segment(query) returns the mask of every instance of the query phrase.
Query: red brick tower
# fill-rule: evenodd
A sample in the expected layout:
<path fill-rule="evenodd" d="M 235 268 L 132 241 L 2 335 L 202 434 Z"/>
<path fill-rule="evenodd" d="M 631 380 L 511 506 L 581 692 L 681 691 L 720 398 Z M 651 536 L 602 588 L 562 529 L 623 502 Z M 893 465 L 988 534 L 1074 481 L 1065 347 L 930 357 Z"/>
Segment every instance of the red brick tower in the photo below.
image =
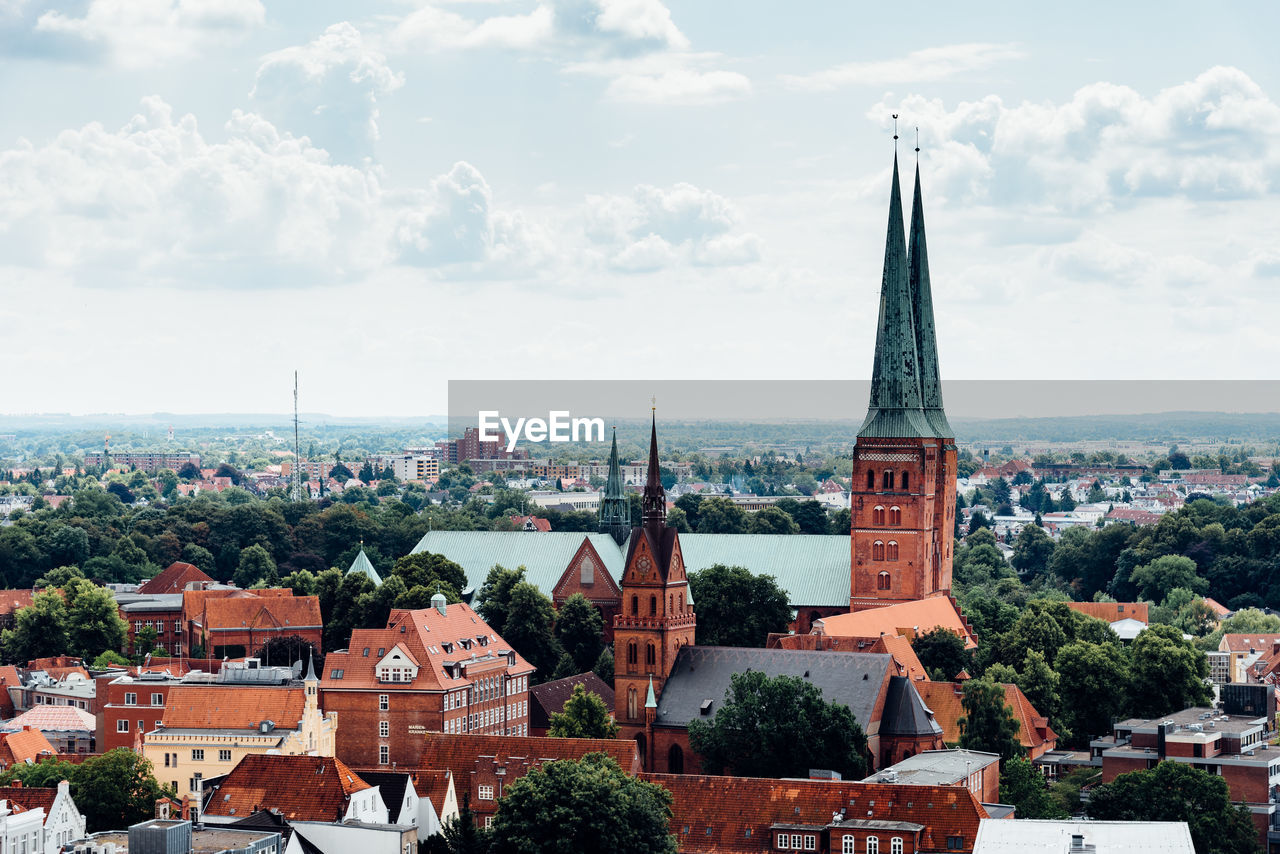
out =
<path fill-rule="evenodd" d="M 643 524 L 631 531 L 621 585 L 622 611 L 614 617 L 615 693 L 615 717 L 621 728 L 620 737 L 637 739 L 642 757 L 649 755 L 646 740 L 646 702 L 650 684 L 659 697 L 680 647 L 694 643 L 695 618 L 677 531 L 666 525 L 666 496 L 660 480 L 655 418 L 652 427 L 647 481 L 643 495 Z"/>
<path fill-rule="evenodd" d="M 918 165 L 911 226 L 910 259 L 904 232 L 897 159 L 895 155 L 870 405 L 854 447 L 851 534 L 851 610 L 855 611 L 950 593 L 956 481 L 956 446 L 942 404 Z"/>

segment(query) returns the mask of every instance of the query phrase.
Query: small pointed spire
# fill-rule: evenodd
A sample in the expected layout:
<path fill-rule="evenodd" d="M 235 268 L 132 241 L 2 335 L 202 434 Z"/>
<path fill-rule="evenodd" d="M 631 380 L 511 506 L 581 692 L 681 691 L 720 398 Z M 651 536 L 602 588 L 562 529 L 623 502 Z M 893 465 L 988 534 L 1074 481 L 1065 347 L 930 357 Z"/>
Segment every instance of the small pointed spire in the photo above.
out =
<path fill-rule="evenodd" d="M 916 167 L 909 241 L 909 278 L 919 364 L 922 408 L 935 437 L 953 439 L 955 434 L 945 415 L 943 404 L 925 232 L 919 163 Z"/>
<path fill-rule="evenodd" d="M 666 494 L 661 482 L 656 426 L 656 406 L 654 406 L 651 415 L 651 438 L 647 478 L 642 500 L 643 524 L 647 527 L 666 528 Z"/>
<path fill-rule="evenodd" d="M 646 697 L 645 708 L 657 708 L 657 704 L 652 675 L 650 674 Z"/>
<path fill-rule="evenodd" d="M 620 546 L 625 541 L 630 531 L 630 505 L 625 495 L 619 461 L 615 426 L 613 435 L 608 474 L 600 504 L 599 515 L 599 532 L 611 535 Z"/>
<path fill-rule="evenodd" d="M 305 676 L 305 681 L 316 681 L 317 677 L 314 670 L 314 654 L 309 650 L 308 659 L 308 665 L 307 672 Z"/>

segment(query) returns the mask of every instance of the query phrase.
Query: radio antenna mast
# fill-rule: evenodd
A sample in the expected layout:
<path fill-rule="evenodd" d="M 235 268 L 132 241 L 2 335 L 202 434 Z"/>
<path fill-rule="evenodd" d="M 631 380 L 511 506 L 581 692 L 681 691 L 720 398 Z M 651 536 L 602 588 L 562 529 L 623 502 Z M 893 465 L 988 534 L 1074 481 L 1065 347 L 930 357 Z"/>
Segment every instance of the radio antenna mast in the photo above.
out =
<path fill-rule="evenodd" d="M 293 491 L 293 501 L 300 501 L 302 497 L 302 472 L 300 454 L 298 408 L 298 373 L 295 369 L 295 381 L 293 394 L 294 402 L 294 415 L 293 422 L 295 437 L 295 457 L 294 464 L 296 471 L 296 485 Z"/>

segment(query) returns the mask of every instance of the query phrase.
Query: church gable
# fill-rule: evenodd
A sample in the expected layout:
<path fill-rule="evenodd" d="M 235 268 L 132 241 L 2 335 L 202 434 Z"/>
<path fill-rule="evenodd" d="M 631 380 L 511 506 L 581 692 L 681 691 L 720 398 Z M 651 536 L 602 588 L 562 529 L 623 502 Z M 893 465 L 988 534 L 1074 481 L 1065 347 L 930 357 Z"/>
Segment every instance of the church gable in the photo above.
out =
<path fill-rule="evenodd" d="M 592 601 L 604 601 L 617 602 L 621 596 L 621 591 L 610 575 L 603 560 L 592 544 L 589 538 L 584 537 L 583 541 L 571 559 L 552 591 L 552 599 L 559 604 L 577 592 Z"/>

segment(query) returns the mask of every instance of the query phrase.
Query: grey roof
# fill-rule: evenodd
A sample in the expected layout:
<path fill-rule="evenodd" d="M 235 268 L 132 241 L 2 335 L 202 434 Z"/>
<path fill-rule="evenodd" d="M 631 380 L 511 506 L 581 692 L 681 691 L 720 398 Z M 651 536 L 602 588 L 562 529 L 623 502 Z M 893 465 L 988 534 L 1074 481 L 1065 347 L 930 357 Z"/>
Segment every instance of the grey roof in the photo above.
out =
<path fill-rule="evenodd" d="M 483 584 L 491 568 L 497 563 L 511 570 L 523 565 L 526 569 L 526 579 L 545 594 L 549 596 L 584 539 L 589 539 L 605 564 L 604 568 L 616 583 L 621 579 L 623 568 L 623 554 L 617 543 L 608 534 L 573 532 L 551 532 L 532 534 L 524 532 L 435 531 L 426 533 L 414 548 L 413 553 L 428 552 L 442 555 L 461 566 L 466 574 L 469 585 L 477 589 Z"/>
<path fill-rule="evenodd" d="M 154 594 L 132 601 L 121 601 L 117 597 L 117 603 L 120 610 L 127 612 L 166 611 L 181 610 L 184 596 L 180 593 L 176 594 Z"/>
<path fill-rule="evenodd" d="M 891 676 L 879 730 L 880 733 L 907 736 L 933 734 L 941 734 L 943 730 L 934 718 L 933 714 L 925 705 L 909 678 L 902 676 Z"/>
<path fill-rule="evenodd" d="M 1014 821 L 1003 819 L 982 819 L 973 847 L 974 854 L 1037 854 L 1065 854 L 1069 851 L 1073 835 L 1083 836 L 1083 842 L 1098 854 L 1140 854 L 1147 852 L 1166 854 L 1191 854 L 1194 850 L 1188 824 L 1184 822 L 1159 822 L 1021 819 Z"/>
<path fill-rule="evenodd" d="M 381 771 L 356 771 L 357 776 L 371 786 L 378 787 L 380 795 L 389 812 L 389 819 L 393 824 L 399 817 L 399 811 L 402 807 L 406 789 L 409 785 L 409 777 L 407 773 Z"/>
<path fill-rule="evenodd" d="M 886 654 L 724 647 L 703 647 L 690 645 L 680 648 L 658 704 L 657 721 L 659 725 L 685 726 L 689 721 L 702 718 L 701 707 L 705 700 L 712 700 L 711 716 L 722 706 L 729 690 L 732 675 L 750 670 L 763 672 L 770 677 L 785 675 L 805 678 L 822 690 L 824 699 L 847 705 L 868 735 L 877 732 L 873 719 L 873 711 L 893 656 Z"/>
<path fill-rule="evenodd" d="M 718 563 L 745 567 L 753 573 L 773 575 L 793 606 L 847 606 L 849 602 L 850 537 L 846 535 L 718 534 L 680 534 L 679 541 L 687 571 L 693 572 Z M 609 535 L 593 533 L 553 532 L 531 535 L 524 532 L 442 531 L 426 533 L 412 551 L 439 553 L 463 567 L 470 585 L 478 589 L 495 563 L 510 568 L 525 565 L 528 580 L 549 596 L 584 537 L 590 539 L 614 582 L 620 583 L 624 565 L 625 546 L 620 548 Z"/>
<path fill-rule="evenodd" d="M 907 758 L 866 778 L 865 782 L 893 782 L 906 785 L 950 785 L 966 780 L 972 772 L 998 762 L 1000 757 L 992 753 L 960 749 L 923 751 Z"/>

